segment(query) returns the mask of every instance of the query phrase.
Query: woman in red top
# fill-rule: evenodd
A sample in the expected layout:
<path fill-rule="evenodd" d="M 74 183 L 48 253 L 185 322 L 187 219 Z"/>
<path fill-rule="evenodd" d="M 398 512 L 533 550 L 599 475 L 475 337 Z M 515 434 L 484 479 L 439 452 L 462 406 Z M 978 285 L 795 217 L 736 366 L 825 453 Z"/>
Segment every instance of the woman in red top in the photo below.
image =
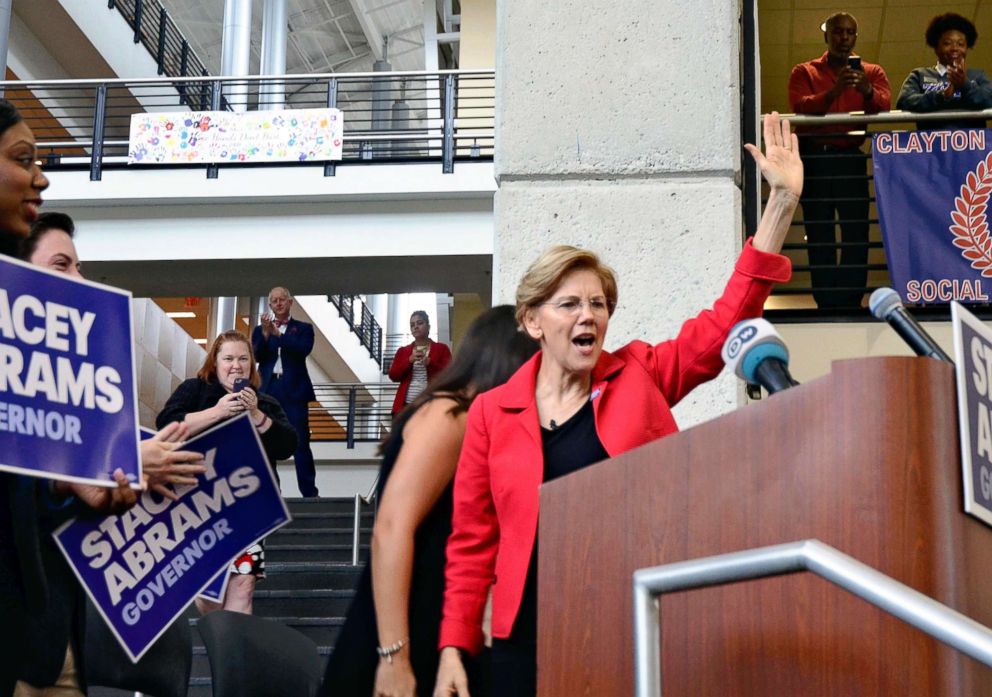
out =
<path fill-rule="evenodd" d="M 774 113 L 764 123 L 765 156 L 753 145 L 746 145 L 770 186 L 770 195 L 755 237 L 746 244 L 725 290 L 714 306 L 684 324 L 677 338 L 654 346 L 637 340 L 610 354 L 602 349 L 609 321 L 618 301 L 615 274 L 590 251 L 564 246 L 551 248 L 530 267 L 517 289 L 517 318 L 531 336 L 538 340 L 542 349 L 503 385 L 478 396 L 470 409 L 455 478 L 452 531 L 448 541 L 444 605 L 439 644 L 442 650 L 434 697 L 468 696 L 460 651 L 478 652 L 483 644 L 482 619 L 488 593 L 492 587 L 493 697 L 528 697 L 536 693 L 536 562 L 539 489 L 541 483 L 677 431 L 670 408 L 698 385 L 716 376 L 723 366 L 719 351 L 731 327 L 741 319 L 759 316 L 773 284 L 790 278 L 791 263 L 779 253 L 801 193 L 803 172 L 796 138 Z"/>
<path fill-rule="evenodd" d="M 411 315 L 409 327 L 415 341 L 398 349 L 388 372 L 390 379 L 400 383 L 392 409 L 392 416 L 396 415 L 408 404 L 414 401 L 426 387 L 427 383 L 443 370 L 451 361 L 451 350 L 446 344 L 429 339 L 430 325 L 426 311 L 418 310 Z"/>

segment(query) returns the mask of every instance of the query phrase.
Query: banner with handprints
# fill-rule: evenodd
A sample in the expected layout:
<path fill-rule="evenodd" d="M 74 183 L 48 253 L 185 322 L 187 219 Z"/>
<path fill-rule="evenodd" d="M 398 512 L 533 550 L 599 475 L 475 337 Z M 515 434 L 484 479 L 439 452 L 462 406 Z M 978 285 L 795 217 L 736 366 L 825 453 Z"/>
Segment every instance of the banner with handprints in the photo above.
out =
<path fill-rule="evenodd" d="M 292 162 L 342 160 L 343 116 L 339 109 L 321 108 L 237 113 L 217 111 L 146 113 L 132 115 L 130 126 L 128 164 L 153 165 L 228 163 Z"/>

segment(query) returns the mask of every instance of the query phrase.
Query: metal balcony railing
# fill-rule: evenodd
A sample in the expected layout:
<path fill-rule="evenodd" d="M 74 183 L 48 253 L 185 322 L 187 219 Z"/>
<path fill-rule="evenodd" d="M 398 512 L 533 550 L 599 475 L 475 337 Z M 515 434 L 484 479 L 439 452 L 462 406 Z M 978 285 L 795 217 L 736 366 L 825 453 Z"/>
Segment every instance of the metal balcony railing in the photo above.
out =
<path fill-rule="evenodd" d="M 354 295 L 329 295 L 329 300 L 359 339 L 361 345 L 367 349 L 371 358 L 381 366 L 383 361 L 383 331 L 371 311 L 359 297 Z"/>
<path fill-rule="evenodd" d="M 54 80 L 1 82 L 5 95 L 21 111 L 38 140 L 40 156 L 48 170 L 88 169 L 91 181 L 101 180 L 103 168 L 127 168 L 128 140 L 131 115 L 149 112 L 224 110 L 251 110 L 275 103 L 285 94 L 284 109 L 336 107 L 342 111 L 344 124 L 342 164 L 366 163 L 439 162 L 444 173 L 452 173 L 458 161 L 492 161 L 494 140 L 495 75 L 493 70 L 459 71 L 289 75 L 240 78 L 168 77 L 139 80 Z M 146 165 L 155 167 L 204 168 L 208 177 L 215 177 L 219 167 L 258 166 L 227 161 L 220 165 Z M 337 163 L 289 162 L 280 166 L 324 166 L 324 176 L 335 176 Z"/>
<path fill-rule="evenodd" d="M 385 335 L 385 341 L 383 349 L 383 361 L 382 365 L 384 373 L 388 373 L 397 351 L 401 347 L 409 343 L 412 339 L 411 335 L 406 332 L 401 333 L 390 333 Z"/>
<path fill-rule="evenodd" d="M 156 60 L 159 75 L 166 75 L 171 77 L 206 76 L 208 72 L 204 64 L 191 48 L 181 31 L 158 0 L 108 0 L 108 9 L 116 9 L 134 30 L 134 43 L 141 43 Z"/>
<path fill-rule="evenodd" d="M 917 114 L 895 111 L 869 116 L 857 113 L 820 116 L 784 115 L 799 132 L 800 147 L 807 170 L 815 166 L 816 161 L 825 157 L 848 158 L 861 174 L 847 179 L 860 177 L 867 182 L 868 196 L 844 200 L 866 206 L 868 215 L 855 219 L 823 219 L 807 216 L 802 204 L 796 211 L 783 251 L 793 262 L 793 278 L 790 283 L 777 285 L 772 292 L 769 315 L 780 321 L 820 321 L 824 318 L 871 321 L 865 297 L 878 287 L 890 285 L 888 270 L 876 206 L 871 156 L 871 137 L 874 132 L 914 130 L 930 121 L 945 121 L 953 119 L 991 119 L 990 112 L 940 112 L 932 114 Z M 868 274 L 864 285 L 834 287 L 836 291 L 864 298 L 859 305 L 826 309 L 817 307 L 813 300 L 812 272 L 825 267 L 811 263 L 810 252 L 827 249 L 835 253 L 858 247 L 868 253 L 863 263 L 847 264 L 841 269 L 857 269 Z M 767 197 L 767 187 L 763 181 L 760 189 L 745 186 L 744 215 L 746 221 L 757 221 L 757 212 Z M 836 242 L 811 242 L 806 239 L 807 224 L 832 223 L 836 229 Z M 868 240 L 865 244 L 841 242 L 840 226 L 854 222 L 868 225 Z M 864 139 L 861 151 L 850 153 L 812 152 L 814 140 L 821 145 L 832 142 L 849 144 Z M 927 307 L 913 310 L 925 317 L 940 319 L 950 317 L 947 307 Z M 756 177 L 757 173 L 749 157 L 744 157 L 749 177 Z M 809 132 L 811 128 L 838 128 L 833 133 Z M 810 177 L 807 171 L 807 187 L 827 177 Z M 984 316 L 989 310 L 977 307 L 979 314 Z"/>
<path fill-rule="evenodd" d="M 379 442 L 387 435 L 391 426 L 391 409 L 398 387 L 396 383 L 334 383 L 314 385 L 316 399 L 309 407 L 309 422 L 312 442 L 344 442 L 350 449 L 358 442 Z"/>

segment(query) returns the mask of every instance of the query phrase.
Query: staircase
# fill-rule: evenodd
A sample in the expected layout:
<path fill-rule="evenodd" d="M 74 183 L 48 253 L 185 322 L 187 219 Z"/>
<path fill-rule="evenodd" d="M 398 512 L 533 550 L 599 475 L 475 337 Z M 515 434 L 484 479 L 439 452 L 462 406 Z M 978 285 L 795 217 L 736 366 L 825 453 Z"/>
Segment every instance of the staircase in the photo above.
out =
<path fill-rule="evenodd" d="M 353 499 L 286 499 L 293 518 L 292 522 L 266 539 L 266 579 L 257 585 L 254 596 L 254 614 L 291 626 L 312 639 L 318 645 L 321 658 L 326 661 L 346 615 L 361 568 L 352 566 L 352 534 L 354 503 Z M 192 607 L 185 613 L 193 634 L 193 666 L 188 697 L 211 697 L 210 669 L 205 649 L 196 629 L 197 611 Z M 374 515 L 370 507 L 362 506 L 360 559 L 363 563 L 367 557 Z M 131 692 L 95 687 L 89 690 L 90 697 L 133 697 Z"/>

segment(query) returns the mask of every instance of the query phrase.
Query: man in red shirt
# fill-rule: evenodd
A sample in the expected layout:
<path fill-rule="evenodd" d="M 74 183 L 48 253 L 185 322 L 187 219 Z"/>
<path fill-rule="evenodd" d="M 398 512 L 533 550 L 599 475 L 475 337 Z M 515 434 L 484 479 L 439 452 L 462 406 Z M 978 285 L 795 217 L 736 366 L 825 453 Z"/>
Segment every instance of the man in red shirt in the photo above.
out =
<path fill-rule="evenodd" d="M 797 129 L 806 174 L 801 200 L 806 231 L 813 294 L 819 308 L 861 307 L 867 281 L 869 191 L 865 155 L 861 149 L 865 139 L 863 134 L 849 134 L 851 125 Z M 797 114 L 818 115 L 859 111 L 871 114 L 889 110 L 891 93 L 887 76 L 880 66 L 862 61 L 853 54 L 858 34 L 857 20 L 849 13 L 832 14 L 824 24 L 824 35 L 828 50 L 819 58 L 793 66 L 789 81 L 789 96 L 792 109 Z M 842 245 L 837 244 L 835 226 L 839 218 Z M 841 250 L 839 266 L 837 256 L 838 245 Z"/>

